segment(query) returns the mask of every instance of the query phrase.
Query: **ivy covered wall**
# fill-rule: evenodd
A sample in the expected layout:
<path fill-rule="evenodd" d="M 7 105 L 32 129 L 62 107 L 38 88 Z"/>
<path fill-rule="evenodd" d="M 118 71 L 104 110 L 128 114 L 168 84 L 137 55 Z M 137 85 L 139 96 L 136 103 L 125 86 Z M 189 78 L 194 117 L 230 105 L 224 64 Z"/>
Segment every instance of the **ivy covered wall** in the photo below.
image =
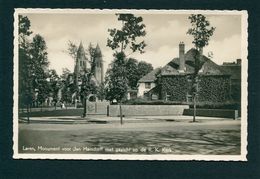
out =
<path fill-rule="evenodd" d="M 229 100 L 230 100 L 230 78 L 231 77 L 222 75 L 224 76 L 217 75 L 219 76 L 201 76 L 200 79 L 199 86 L 198 101 L 209 102 L 225 102 Z"/>
<path fill-rule="evenodd" d="M 162 76 L 160 80 L 161 86 L 161 95 L 162 99 L 166 99 L 166 95 L 168 95 L 168 99 L 171 101 L 176 101 L 181 102 L 186 101 L 186 96 L 189 89 L 190 84 L 189 84 L 185 75 L 180 75 L 178 76 Z"/>
<path fill-rule="evenodd" d="M 199 77 L 200 81 L 199 84 L 198 101 L 201 102 L 224 102 L 230 100 L 230 76 L 220 75 L 212 76 L 208 75 L 206 76 L 201 76 Z M 174 76 L 161 76 L 160 80 L 158 81 L 160 85 L 161 89 L 161 99 L 166 99 L 166 95 L 168 96 L 167 99 L 171 101 L 185 102 L 187 99 L 187 95 L 190 91 L 191 85 L 188 81 L 186 75 L 176 75 Z"/>

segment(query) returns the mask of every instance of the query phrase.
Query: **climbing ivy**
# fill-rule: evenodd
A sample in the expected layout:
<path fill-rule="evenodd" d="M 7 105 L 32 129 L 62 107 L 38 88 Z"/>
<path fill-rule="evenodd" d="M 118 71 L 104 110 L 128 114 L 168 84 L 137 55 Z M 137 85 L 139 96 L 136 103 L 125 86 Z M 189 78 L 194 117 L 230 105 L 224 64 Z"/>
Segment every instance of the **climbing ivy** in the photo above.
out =
<path fill-rule="evenodd" d="M 207 75 L 209 76 L 200 76 L 198 96 L 198 101 L 201 102 L 225 102 L 229 100 L 230 100 L 230 83 L 229 76 L 215 76 L 211 76 Z M 166 99 L 166 95 L 168 96 L 168 100 L 173 101 L 182 101 L 182 102 L 187 100 L 187 94 L 190 94 L 192 90 L 191 91 L 192 86 L 189 81 L 188 83 L 187 76 L 188 75 L 179 75 L 177 76 L 162 76 L 160 80 L 159 80 L 161 88 L 161 94 L 163 99 Z"/>

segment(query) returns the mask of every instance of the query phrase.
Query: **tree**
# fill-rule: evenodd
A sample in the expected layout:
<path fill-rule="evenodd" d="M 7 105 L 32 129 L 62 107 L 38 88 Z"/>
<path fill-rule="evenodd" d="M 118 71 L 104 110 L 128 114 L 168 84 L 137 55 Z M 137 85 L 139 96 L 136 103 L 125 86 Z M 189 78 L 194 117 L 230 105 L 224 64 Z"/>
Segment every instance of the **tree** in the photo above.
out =
<path fill-rule="evenodd" d="M 52 69 L 51 68 L 48 72 L 49 86 L 48 97 L 50 94 L 53 98 L 53 100 L 55 107 L 56 110 L 56 106 L 58 99 L 58 92 L 61 86 L 61 79 L 57 73 L 56 70 Z"/>
<path fill-rule="evenodd" d="M 19 15 L 19 25 L 18 23 L 19 27 L 18 31 L 19 35 L 19 45 L 20 47 L 24 47 L 25 44 L 28 44 L 28 39 L 26 38 L 32 34 L 32 31 L 30 31 L 30 20 L 25 16 Z"/>
<path fill-rule="evenodd" d="M 138 64 L 137 68 L 138 70 L 139 79 L 138 80 L 153 70 L 153 68 L 152 64 L 148 63 L 144 61 L 140 61 Z"/>
<path fill-rule="evenodd" d="M 143 21 L 142 17 L 136 17 L 132 14 L 116 14 L 118 17 L 118 21 L 122 21 L 122 25 L 121 29 L 108 29 L 109 34 L 110 36 L 107 40 L 107 46 L 114 50 L 115 50 L 114 55 L 114 60 L 111 65 L 111 69 L 108 70 L 107 77 L 107 98 L 112 102 L 115 98 L 120 105 L 120 121 L 122 125 L 122 108 L 121 106 L 122 100 L 125 96 L 127 92 L 128 84 L 126 69 L 126 57 L 125 53 L 128 47 L 132 53 L 139 51 L 140 53 L 144 53 L 144 49 L 146 45 L 143 39 L 141 42 L 138 38 L 146 36 L 145 25 L 142 23 Z"/>
<path fill-rule="evenodd" d="M 192 37 L 194 38 L 192 43 L 194 44 L 196 49 L 202 54 L 203 50 L 203 48 L 209 44 L 210 37 L 212 36 L 216 28 L 210 26 L 210 22 L 208 21 L 204 15 L 200 14 L 193 14 L 188 17 L 191 23 L 192 27 L 189 29 L 188 30 L 187 34 L 194 36 Z"/>
<path fill-rule="evenodd" d="M 19 87 L 18 91 L 19 95 L 19 107 L 25 105 L 26 105 L 27 111 L 27 119 L 29 123 L 29 109 L 32 101 L 33 95 L 33 81 L 30 68 L 32 66 L 29 53 L 30 45 L 28 38 L 32 33 L 32 31 L 30 31 L 30 20 L 25 16 L 19 15 L 19 20 L 18 24 L 19 28 L 18 32 L 19 34 L 19 81 Z"/>
<path fill-rule="evenodd" d="M 33 41 L 30 45 L 30 53 L 32 65 L 30 69 L 32 73 L 31 73 L 34 82 L 33 85 L 34 90 L 38 91 L 38 95 L 35 100 L 35 102 L 42 104 L 49 94 L 47 82 L 48 74 L 48 65 L 49 65 L 47 49 L 46 43 L 43 37 L 38 34 L 33 37 Z"/>
<path fill-rule="evenodd" d="M 106 81 L 107 85 L 106 90 L 107 95 L 106 99 L 110 101 L 116 100 L 117 102 L 121 102 L 122 99 L 126 96 L 128 79 L 127 80 L 127 75 L 125 65 L 125 57 L 124 53 L 118 53 L 114 55 L 116 57 L 115 58 L 111 64 L 111 68 L 109 69 L 108 70 L 106 76 Z"/>
<path fill-rule="evenodd" d="M 74 62 L 75 63 L 76 63 L 77 57 L 77 51 L 78 49 L 75 43 L 69 40 L 68 43 L 68 47 L 66 52 L 73 58 Z"/>
<path fill-rule="evenodd" d="M 212 36 L 216 28 L 210 26 L 210 23 L 203 14 L 193 14 L 188 17 L 190 21 L 192 28 L 188 29 L 187 34 L 192 35 L 193 37 L 193 42 L 192 42 L 197 50 L 197 52 L 195 56 L 195 61 L 194 72 L 192 76 L 191 75 L 191 80 L 193 88 L 192 87 L 193 101 L 194 107 L 193 122 L 197 121 L 196 120 L 196 106 L 198 91 L 199 76 L 198 74 L 203 65 L 203 61 L 201 60 L 203 53 L 203 48 L 209 44 L 210 37 Z"/>
<path fill-rule="evenodd" d="M 111 39 L 109 37 L 107 41 L 107 46 L 109 46 L 112 50 L 116 50 L 118 53 L 117 49 L 120 48 L 120 52 L 123 52 L 128 47 L 130 48 L 132 52 L 140 51 L 140 53 L 144 53 L 144 49 L 146 45 L 144 41 L 141 41 L 137 42 L 137 37 L 142 37 L 146 35 L 145 26 L 142 22 L 143 22 L 143 18 L 141 17 L 136 17 L 132 14 L 116 14 L 118 17 L 118 21 L 122 21 L 122 28 L 120 29 L 108 29 Z"/>
<path fill-rule="evenodd" d="M 97 87 L 97 94 L 98 100 L 99 98 L 102 102 L 106 97 L 105 85 L 106 84 L 102 83 Z"/>
<path fill-rule="evenodd" d="M 128 86 L 132 89 L 136 89 L 137 87 L 138 80 L 142 78 L 143 76 L 147 74 L 153 70 L 153 68 L 151 64 L 144 61 L 137 62 L 139 61 L 135 60 L 137 59 L 129 58 L 126 63 L 126 70 L 128 81 Z"/>
<path fill-rule="evenodd" d="M 137 85 L 137 81 L 139 80 L 138 70 L 137 66 L 138 62 L 136 59 L 130 58 L 126 60 L 126 70 L 128 81 L 128 85 L 131 89 L 135 89 Z"/>

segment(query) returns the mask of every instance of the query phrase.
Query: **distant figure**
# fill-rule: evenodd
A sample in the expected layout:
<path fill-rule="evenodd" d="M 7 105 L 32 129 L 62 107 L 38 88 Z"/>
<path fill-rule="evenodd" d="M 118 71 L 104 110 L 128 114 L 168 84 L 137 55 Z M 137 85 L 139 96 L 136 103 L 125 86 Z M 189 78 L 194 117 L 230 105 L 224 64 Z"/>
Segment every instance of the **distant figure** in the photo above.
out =
<path fill-rule="evenodd" d="M 65 105 L 63 101 L 60 103 L 61 109 L 64 109 L 65 107 Z"/>

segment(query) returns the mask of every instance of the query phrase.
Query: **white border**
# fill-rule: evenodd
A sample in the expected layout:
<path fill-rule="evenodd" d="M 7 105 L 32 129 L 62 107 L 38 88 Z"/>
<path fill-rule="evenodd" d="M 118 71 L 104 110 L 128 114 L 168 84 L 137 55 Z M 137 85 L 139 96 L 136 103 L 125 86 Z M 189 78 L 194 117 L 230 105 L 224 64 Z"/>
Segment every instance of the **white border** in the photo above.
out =
<path fill-rule="evenodd" d="M 248 25 L 247 21 L 248 17 L 248 14 L 246 10 L 239 11 L 235 10 L 229 11 L 231 10 L 135 10 L 125 9 L 121 10 L 117 9 L 103 9 L 105 10 L 97 9 L 28 9 L 16 8 L 14 15 L 14 71 L 13 76 L 14 82 L 13 87 L 14 93 L 13 98 L 14 102 L 13 113 L 13 159 L 61 159 L 90 160 L 177 160 L 192 160 L 215 161 L 247 161 L 246 154 L 247 156 L 247 121 L 248 115 L 247 111 L 248 101 L 248 90 L 247 92 L 248 85 L 247 81 L 248 75 L 248 62 L 247 58 L 248 52 L 248 30 L 247 32 Z M 152 155 L 139 155 L 130 154 L 132 155 L 120 154 L 48 154 L 24 154 L 18 153 L 18 63 L 18 13 L 39 13 L 48 14 L 52 13 L 59 14 L 105 14 L 125 13 L 127 12 L 131 13 L 144 14 L 182 14 L 201 13 L 211 15 L 241 15 L 241 30 L 242 28 L 241 37 L 241 48 L 242 68 L 241 73 L 242 77 L 241 88 L 241 154 L 239 155 L 172 155 L 168 154 Z"/>

